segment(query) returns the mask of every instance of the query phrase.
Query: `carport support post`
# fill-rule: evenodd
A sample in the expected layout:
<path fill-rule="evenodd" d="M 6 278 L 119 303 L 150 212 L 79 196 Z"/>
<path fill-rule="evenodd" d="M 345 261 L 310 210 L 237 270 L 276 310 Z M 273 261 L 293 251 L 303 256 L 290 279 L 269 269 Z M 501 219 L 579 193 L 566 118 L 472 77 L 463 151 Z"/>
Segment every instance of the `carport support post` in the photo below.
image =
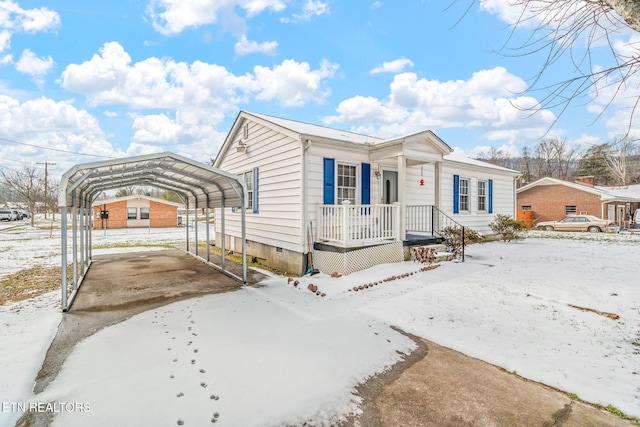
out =
<path fill-rule="evenodd" d="M 210 262 L 210 227 L 209 220 L 210 222 L 209 208 L 210 210 L 209 205 L 210 203 L 208 194 L 207 193 L 206 202 L 205 214 L 206 232 L 206 256 L 207 262 Z"/>
<path fill-rule="evenodd" d="M 244 284 L 248 283 L 247 282 L 247 273 L 246 244 L 246 222 L 245 224 L 246 216 L 246 210 L 243 206 L 241 214 L 241 220 L 242 224 L 241 225 L 242 247 L 242 279 Z"/>
<path fill-rule="evenodd" d="M 226 249 L 225 242 L 225 206 L 224 195 L 221 202 L 221 217 L 220 215 L 221 221 L 221 267 L 224 272 L 225 269 L 225 247 Z"/>
<path fill-rule="evenodd" d="M 72 241 L 73 259 L 72 263 L 73 267 L 73 290 L 77 289 L 77 221 L 78 210 L 77 207 L 77 198 L 74 192 L 73 198 L 72 211 L 72 235 L 73 243 Z"/>
<path fill-rule="evenodd" d="M 188 197 L 186 197 L 186 201 L 185 205 L 186 209 L 186 220 L 185 224 L 186 230 L 186 250 L 189 254 L 190 250 L 189 233 L 189 204 Z"/>
<path fill-rule="evenodd" d="M 84 272 L 85 261 L 84 252 L 85 247 L 84 246 L 84 224 L 85 222 L 84 217 L 85 213 L 84 204 L 84 199 L 81 195 L 80 208 L 80 213 L 79 211 L 80 216 L 79 220 L 80 224 L 79 223 L 80 229 L 80 263 L 82 271 Z"/>
<path fill-rule="evenodd" d="M 195 251 L 195 255 L 198 256 L 199 255 L 198 234 L 198 202 L 197 197 L 194 204 L 194 222 L 195 220 L 194 229 L 194 233 L 195 231 L 194 237 Z"/>
<path fill-rule="evenodd" d="M 61 209 L 61 276 L 62 310 L 65 311 L 67 310 L 67 229 L 67 207 L 63 206 Z"/>

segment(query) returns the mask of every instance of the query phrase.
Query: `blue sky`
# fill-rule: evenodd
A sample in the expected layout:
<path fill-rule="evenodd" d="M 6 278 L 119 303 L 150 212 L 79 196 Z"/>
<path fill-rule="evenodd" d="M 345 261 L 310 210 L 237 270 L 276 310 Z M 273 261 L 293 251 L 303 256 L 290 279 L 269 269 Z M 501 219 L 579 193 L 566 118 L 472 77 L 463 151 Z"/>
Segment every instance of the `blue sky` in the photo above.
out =
<path fill-rule="evenodd" d="M 560 110 L 544 110 L 532 115 L 513 106 L 534 106 L 543 93 L 522 93 L 545 59 L 541 54 L 507 56 L 496 53 L 511 36 L 509 24 L 518 11 L 503 0 L 478 1 L 465 13 L 471 0 L 459 0 L 452 3 L 423 0 L 381 1 L 293 0 L 125 0 L 94 2 L 63 0 L 0 0 L 0 170 L 10 170 L 52 161 L 51 173 L 58 176 L 77 163 L 170 150 L 202 162 L 214 157 L 240 109 L 389 138 L 429 129 L 457 150 L 471 156 L 490 146 L 513 154 L 543 138 L 559 137 L 582 149 L 627 132 L 630 103 L 639 96 L 635 84 L 598 117 L 606 98 L 588 95 L 559 116 Z M 557 82 L 572 77 L 568 56 L 544 75 L 543 83 Z M 596 65 L 608 66 L 607 48 L 593 50 Z M 616 39 L 624 49 L 639 35 L 621 32 Z M 525 27 L 512 35 L 513 44 L 530 34 Z"/>

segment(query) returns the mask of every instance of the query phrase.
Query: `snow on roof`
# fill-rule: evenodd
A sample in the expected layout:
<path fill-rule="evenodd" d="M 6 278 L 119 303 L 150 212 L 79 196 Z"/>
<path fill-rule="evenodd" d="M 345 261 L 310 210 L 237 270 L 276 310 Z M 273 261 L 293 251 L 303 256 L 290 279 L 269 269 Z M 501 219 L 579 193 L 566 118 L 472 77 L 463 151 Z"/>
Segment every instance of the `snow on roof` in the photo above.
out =
<path fill-rule="evenodd" d="M 595 186 L 593 187 L 578 183 L 566 181 L 560 179 L 548 177 L 543 177 L 543 178 L 517 189 L 516 194 L 537 186 L 550 185 L 562 185 L 582 191 L 598 195 L 604 201 L 612 201 L 616 200 L 621 201 L 635 202 L 640 200 L 640 185 L 635 185 L 612 187 Z"/>
<path fill-rule="evenodd" d="M 360 143 L 372 143 L 384 141 L 384 139 L 372 136 L 364 135 L 352 132 L 302 122 L 251 112 L 246 112 L 249 114 L 290 130 L 297 133 L 307 135 L 336 140 Z"/>
<path fill-rule="evenodd" d="M 596 188 L 613 196 L 617 198 L 621 198 L 640 199 L 640 184 L 635 184 L 635 185 L 604 187 L 606 186 L 596 186 Z"/>
<path fill-rule="evenodd" d="M 489 168 L 506 172 L 511 172 L 515 174 L 520 174 L 520 172 L 507 168 L 496 165 L 483 161 L 470 158 L 457 154 L 449 154 L 444 156 L 444 160 L 454 162 L 485 168 Z"/>

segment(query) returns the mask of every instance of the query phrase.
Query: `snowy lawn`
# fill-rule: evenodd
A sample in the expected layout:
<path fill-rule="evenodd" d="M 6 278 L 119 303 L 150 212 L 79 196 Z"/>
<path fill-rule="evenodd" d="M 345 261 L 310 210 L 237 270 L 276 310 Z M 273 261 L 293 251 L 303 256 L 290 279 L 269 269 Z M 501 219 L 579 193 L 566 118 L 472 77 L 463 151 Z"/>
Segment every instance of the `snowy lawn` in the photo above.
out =
<path fill-rule="evenodd" d="M 383 265 L 339 279 L 323 275 L 300 278 L 296 286 L 283 277 L 268 277 L 259 288 L 245 288 L 232 293 L 202 297 L 167 305 L 103 330 L 81 342 L 67 360 L 56 380 L 40 396 L 31 396 L 29 391 L 58 317 L 45 296 L 40 310 L 23 310 L 18 323 L 13 307 L 2 307 L 0 318 L 5 336 L 39 334 L 38 338 L 22 345 L 23 353 L 32 353 L 21 375 L 1 373 L 0 393 L 8 402 L 67 402 L 83 404 L 81 410 L 56 414 L 56 426 L 165 425 L 207 425 L 213 421 L 229 426 L 297 425 L 309 420 L 314 425 L 330 424 L 357 410 L 358 397 L 353 395 L 354 386 L 395 363 L 401 355 L 414 347 L 411 341 L 391 329 L 391 325 L 557 388 L 604 407 L 610 404 L 629 415 L 640 416 L 640 290 L 637 261 L 640 257 L 640 236 L 628 234 L 553 234 L 556 238 L 542 238 L 549 233 L 533 232 L 536 237 L 513 243 L 496 242 L 468 247 L 466 263 L 445 262 L 433 270 L 419 271 L 422 266 L 411 262 Z M 1 351 L 0 366 L 12 366 L 16 359 L 12 352 Z M 318 296 L 306 288 L 313 283 L 325 297 Z M 16 413 L 0 413 L 0 417 L 18 418 Z M 10 390 L 4 386 L 10 379 L 15 386 Z M 353 287 L 374 284 L 356 292 Z"/>

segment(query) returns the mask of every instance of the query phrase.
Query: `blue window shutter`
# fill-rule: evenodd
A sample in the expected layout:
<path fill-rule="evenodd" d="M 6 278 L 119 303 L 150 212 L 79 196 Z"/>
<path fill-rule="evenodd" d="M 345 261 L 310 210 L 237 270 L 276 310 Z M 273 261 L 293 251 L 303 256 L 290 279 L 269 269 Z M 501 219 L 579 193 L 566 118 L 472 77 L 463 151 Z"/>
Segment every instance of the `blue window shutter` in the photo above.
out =
<path fill-rule="evenodd" d="M 361 173 L 362 177 L 361 182 L 362 183 L 361 188 L 361 204 L 370 204 L 370 164 L 366 163 L 362 163 L 361 168 Z"/>
<path fill-rule="evenodd" d="M 334 200 L 335 168 L 335 160 L 330 158 L 324 158 L 323 161 L 323 203 L 326 205 L 330 205 L 334 204 Z"/>
<path fill-rule="evenodd" d="M 492 213 L 493 211 L 493 180 L 489 178 L 488 183 L 488 213 Z"/>
<path fill-rule="evenodd" d="M 453 213 L 455 214 L 459 213 L 459 175 L 453 175 Z"/>
<path fill-rule="evenodd" d="M 259 205 L 258 203 L 259 199 L 258 194 L 259 174 L 259 170 L 256 166 L 253 170 L 253 213 L 258 213 L 259 211 Z"/>

